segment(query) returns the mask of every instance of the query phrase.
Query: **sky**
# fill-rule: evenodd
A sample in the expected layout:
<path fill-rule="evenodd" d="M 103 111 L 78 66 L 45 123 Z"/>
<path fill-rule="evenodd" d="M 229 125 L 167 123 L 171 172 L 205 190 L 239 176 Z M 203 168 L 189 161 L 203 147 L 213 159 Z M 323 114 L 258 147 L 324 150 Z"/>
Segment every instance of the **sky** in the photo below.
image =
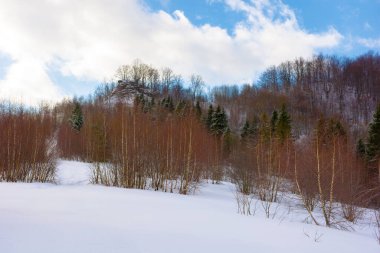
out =
<path fill-rule="evenodd" d="M 170 67 L 187 81 L 192 74 L 200 74 L 208 85 L 252 83 L 266 67 L 299 57 L 307 58 L 320 53 L 354 57 L 370 51 L 380 52 L 380 0 L 197 0 L 29 0 L 0 0 L 0 99 L 8 99 L 34 105 L 42 101 L 54 102 L 69 96 L 90 94 L 99 84 L 113 80 L 116 69 L 121 65 L 130 64 L 137 59 L 158 68 Z"/>

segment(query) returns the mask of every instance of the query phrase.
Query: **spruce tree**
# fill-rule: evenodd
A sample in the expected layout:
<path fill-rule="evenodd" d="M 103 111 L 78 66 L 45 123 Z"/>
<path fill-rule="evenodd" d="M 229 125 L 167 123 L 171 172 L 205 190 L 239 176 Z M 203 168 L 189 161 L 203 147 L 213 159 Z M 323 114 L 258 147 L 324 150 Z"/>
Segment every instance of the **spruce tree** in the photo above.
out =
<path fill-rule="evenodd" d="M 169 96 L 166 101 L 165 107 L 171 112 L 174 111 L 174 104 L 172 99 L 171 96 Z"/>
<path fill-rule="evenodd" d="M 367 159 L 370 160 L 379 159 L 380 153 L 380 104 L 373 116 L 373 120 L 370 124 L 369 128 L 367 145 L 366 150 Z"/>
<path fill-rule="evenodd" d="M 173 101 L 171 97 L 172 96 L 168 96 L 168 97 L 163 99 L 161 103 L 162 106 L 166 109 L 171 112 L 174 111 L 174 106 Z"/>
<path fill-rule="evenodd" d="M 183 116 L 185 115 L 186 107 L 186 102 L 183 100 L 181 100 L 176 106 L 175 112 L 178 114 L 176 115 Z"/>
<path fill-rule="evenodd" d="M 223 109 L 219 106 L 218 106 L 213 115 L 212 119 L 211 128 L 211 132 L 216 135 L 222 135 L 226 130 L 228 126 L 227 116 L 226 115 L 224 109 Z"/>
<path fill-rule="evenodd" d="M 228 122 L 227 115 L 223 107 L 221 117 L 221 130 L 223 133 L 228 129 L 226 128 L 230 128 L 228 126 Z"/>
<path fill-rule="evenodd" d="M 211 130 L 212 120 L 213 120 L 214 110 L 212 105 L 210 105 L 207 113 L 207 118 L 206 116 L 205 121 L 206 127 L 210 130 Z"/>
<path fill-rule="evenodd" d="M 223 135 L 223 150 L 225 155 L 229 155 L 231 153 L 232 145 L 232 138 L 231 131 L 229 127 L 227 127 L 224 132 Z"/>
<path fill-rule="evenodd" d="M 344 136 L 346 134 L 345 130 L 343 126 L 339 120 L 331 119 L 330 119 L 328 128 L 329 134 L 330 137 L 339 136 Z"/>
<path fill-rule="evenodd" d="M 202 109 L 201 109 L 199 101 L 197 101 L 195 107 L 195 113 L 198 119 L 200 119 L 202 115 Z"/>
<path fill-rule="evenodd" d="M 160 101 L 162 102 L 160 103 L 162 107 L 165 107 L 166 103 L 166 98 L 164 98 Z"/>
<path fill-rule="evenodd" d="M 291 121 L 290 117 L 287 112 L 285 105 L 283 105 L 280 111 L 277 122 L 276 127 L 276 132 L 281 142 L 284 142 L 284 140 L 290 137 L 291 133 Z"/>
<path fill-rule="evenodd" d="M 259 121 L 257 117 L 255 116 L 251 122 L 250 124 L 248 120 L 247 120 L 241 130 L 241 139 L 244 144 L 246 144 L 249 142 L 256 140 L 258 134 L 259 128 Z"/>
<path fill-rule="evenodd" d="M 361 158 L 365 158 L 366 152 L 366 147 L 362 139 L 359 139 L 358 143 L 357 144 L 357 148 L 356 146 L 357 153 Z"/>
<path fill-rule="evenodd" d="M 143 95 L 141 94 L 140 102 L 141 106 L 141 112 L 142 110 L 145 114 L 147 111 L 147 104 L 145 99 Z"/>
<path fill-rule="evenodd" d="M 221 118 L 221 109 L 219 105 L 218 105 L 212 116 L 211 125 L 210 130 L 211 128 L 211 132 L 217 135 L 218 135 L 219 130 L 220 126 Z"/>
<path fill-rule="evenodd" d="M 278 120 L 278 114 L 277 110 L 274 110 L 272 114 L 271 121 L 271 133 L 273 134 L 276 130 L 276 128 Z"/>
<path fill-rule="evenodd" d="M 81 107 L 79 103 L 75 101 L 74 104 L 74 108 L 72 112 L 72 114 L 69 121 L 70 121 L 72 128 L 79 132 L 80 131 L 82 127 L 84 122 Z"/>
<path fill-rule="evenodd" d="M 247 119 L 241 131 L 241 138 L 243 139 L 247 139 L 245 138 L 249 137 L 251 129 L 250 125 L 248 120 Z"/>
<path fill-rule="evenodd" d="M 138 108 L 140 105 L 142 101 L 141 101 L 143 98 L 144 97 L 140 95 L 143 95 L 141 94 L 134 97 L 134 104 L 135 108 Z"/>

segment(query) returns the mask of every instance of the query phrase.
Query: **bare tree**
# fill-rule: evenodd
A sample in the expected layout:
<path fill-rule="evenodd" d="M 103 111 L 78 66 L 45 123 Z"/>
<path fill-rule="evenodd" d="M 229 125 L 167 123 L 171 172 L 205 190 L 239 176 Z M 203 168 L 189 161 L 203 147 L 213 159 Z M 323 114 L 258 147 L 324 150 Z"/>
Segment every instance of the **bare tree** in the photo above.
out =
<path fill-rule="evenodd" d="M 191 74 L 190 82 L 192 93 L 192 100 L 195 101 L 198 96 L 200 96 L 205 85 L 205 84 L 201 76 L 193 74 L 192 76 Z"/>

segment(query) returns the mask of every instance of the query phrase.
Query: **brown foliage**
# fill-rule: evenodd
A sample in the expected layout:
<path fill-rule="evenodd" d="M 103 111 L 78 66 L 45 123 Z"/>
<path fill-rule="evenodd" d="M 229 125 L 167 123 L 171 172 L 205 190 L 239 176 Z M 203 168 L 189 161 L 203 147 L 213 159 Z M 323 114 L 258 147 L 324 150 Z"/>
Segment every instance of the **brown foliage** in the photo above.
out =
<path fill-rule="evenodd" d="M 55 167 L 54 138 L 53 140 L 54 128 L 54 121 L 49 109 L 43 108 L 38 110 L 26 109 L 21 106 L 16 107 L 10 104 L 8 105 L 0 105 L 0 180 L 14 182 L 18 181 L 29 182 L 39 181 L 40 182 L 52 181 L 54 179 Z"/>
<path fill-rule="evenodd" d="M 317 200 L 323 213 L 325 225 L 330 226 L 337 225 L 337 213 L 334 203 L 341 202 L 343 217 L 353 222 L 358 218 L 359 212 L 358 206 L 365 204 L 361 194 L 363 191 L 363 165 L 355 154 L 354 147 L 344 132 L 339 122 L 333 119 L 327 120 L 321 119 L 318 124 L 313 136 L 298 143 L 296 151 L 295 178 L 298 192 L 301 196 L 306 209 L 311 213 Z M 317 220 L 313 220 L 318 224 Z"/>
<path fill-rule="evenodd" d="M 122 187 L 143 189 L 147 188 L 172 192 L 177 191 L 186 194 L 195 187 L 201 178 L 212 178 L 220 171 L 219 161 L 221 152 L 220 141 L 209 134 L 191 107 L 187 105 L 173 112 L 167 110 L 158 105 L 150 110 L 140 109 L 142 104 L 131 105 L 121 102 L 112 105 L 102 102 L 83 104 L 85 123 L 82 129 L 79 133 L 71 129 L 64 119 L 58 135 L 58 142 L 62 156 L 69 158 L 76 158 L 96 163 L 94 171 L 93 182 Z"/>

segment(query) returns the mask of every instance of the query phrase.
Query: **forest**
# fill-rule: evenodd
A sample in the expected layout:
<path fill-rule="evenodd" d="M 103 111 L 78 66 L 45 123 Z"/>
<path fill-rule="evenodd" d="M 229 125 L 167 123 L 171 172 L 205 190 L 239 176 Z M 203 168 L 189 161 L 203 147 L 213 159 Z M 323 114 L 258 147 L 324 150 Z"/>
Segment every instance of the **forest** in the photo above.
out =
<path fill-rule="evenodd" d="M 76 97 L 64 100 L 56 104 L 33 108 L 4 101 L 0 105 L 0 180 L 8 182 L 50 182 L 54 180 L 56 159 L 78 160 L 92 163 L 92 183 L 126 188 L 147 189 L 172 193 L 189 194 L 195 192 L 201 182 L 206 181 L 213 184 L 226 181 L 236 184 L 238 205 L 242 213 L 249 214 L 250 196 L 255 195 L 262 201 L 267 217 L 273 215 L 273 205 L 286 193 L 298 196 L 314 224 L 346 229 L 359 218 L 362 207 L 380 210 L 380 56 L 371 52 L 355 58 L 319 55 L 309 59 L 300 58 L 273 66 L 264 71 L 256 83 L 219 85 L 206 92 L 206 85 L 201 76 L 194 74 L 188 81 L 168 68 L 158 69 L 139 61 L 117 68 L 114 82 L 104 84 L 87 97 Z M 322 217 L 316 217 L 312 211 L 318 207 L 322 212 Z M 377 217 L 380 233 L 380 211 Z"/>

